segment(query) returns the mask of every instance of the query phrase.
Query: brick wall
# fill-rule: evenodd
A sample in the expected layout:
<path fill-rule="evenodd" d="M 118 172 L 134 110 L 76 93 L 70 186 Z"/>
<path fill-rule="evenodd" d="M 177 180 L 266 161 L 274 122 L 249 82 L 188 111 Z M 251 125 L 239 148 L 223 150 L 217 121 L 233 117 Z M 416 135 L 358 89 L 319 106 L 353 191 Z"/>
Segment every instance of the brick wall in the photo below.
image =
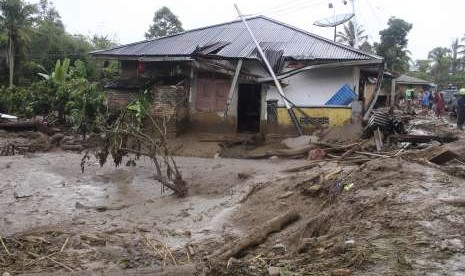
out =
<path fill-rule="evenodd" d="M 154 86 L 153 91 L 154 103 L 152 107 L 152 113 L 158 123 L 164 125 L 166 129 L 168 138 L 175 137 L 181 133 L 187 128 L 189 119 L 188 98 L 188 87 L 184 86 Z"/>
<path fill-rule="evenodd" d="M 110 90 L 106 90 L 107 99 L 107 103 L 109 110 L 119 110 L 125 107 L 130 103 L 135 100 L 137 96 L 137 92 L 124 90 L 116 90 L 108 89 Z"/>

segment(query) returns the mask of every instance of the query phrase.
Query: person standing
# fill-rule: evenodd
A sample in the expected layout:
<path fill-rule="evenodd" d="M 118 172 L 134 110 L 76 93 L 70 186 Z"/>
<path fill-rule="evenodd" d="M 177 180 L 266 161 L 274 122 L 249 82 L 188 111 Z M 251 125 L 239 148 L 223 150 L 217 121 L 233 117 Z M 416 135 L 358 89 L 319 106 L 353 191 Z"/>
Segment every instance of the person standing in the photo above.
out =
<path fill-rule="evenodd" d="M 428 91 L 424 91 L 423 94 L 422 101 L 422 105 L 423 109 L 426 109 L 427 110 L 429 106 L 429 100 L 430 98 L 429 93 Z"/>
<path fill-rule="evenodd" d="M 428 108 L 431 112 L 434 103 L 433 92 L 431 91 L 429 91 L 429 104 Z"/>
<path fill-rule="evenodd" d="M 443 95 L 441 92 L 436 92 L 435 97 L 435 113 L 438 119 L 442 117 L 440 116 L 444 113 L 445 107 L 445 103 Z"/>
<path fill-rule="evenodd" d="M 404 97 L 407 105 L 406 108 L 407 108 L 406 112 L 409 113 L 411 112 L 412 106 L 412 102 L 414 95 L 414 89 L 413 89 L 409 87 L 405 92 L 405 96 Z"/>
<path fill-rule="evenodd" d="M 465 88 L 461 88 L 459 91 L 458 95 L 457 104 L 457 127 L 459 130 L 463 130 L 463 125 L 465 122 Z"/>

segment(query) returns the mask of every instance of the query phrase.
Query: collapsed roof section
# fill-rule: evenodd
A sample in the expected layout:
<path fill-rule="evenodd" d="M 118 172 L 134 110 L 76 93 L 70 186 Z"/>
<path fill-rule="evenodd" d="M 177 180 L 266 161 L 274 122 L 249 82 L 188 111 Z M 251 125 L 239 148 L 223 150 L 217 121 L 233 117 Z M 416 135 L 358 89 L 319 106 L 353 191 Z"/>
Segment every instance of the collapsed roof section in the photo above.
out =
<path fill-rule="evenodd" d="M 242 22 L 238 20 L 221 24 L 195 29 L 177 34 L 160 38 L 125 45 L 106 50 L 96 51 L 92 53 L 95 57 L 122 59 L 139 59 L 161 57 L 187 57 L 202 56 L 229 59 L 251 59 L 260 60 L 254 43 Z M 382 58 L 358 50 L 332 41 L 267 17 L 257 16 L 247 20 L 257 39 L 265 52 L 274 53 L 277 59 L 296 60 L 324 61 L 375 60 L 382 60 Z"/>

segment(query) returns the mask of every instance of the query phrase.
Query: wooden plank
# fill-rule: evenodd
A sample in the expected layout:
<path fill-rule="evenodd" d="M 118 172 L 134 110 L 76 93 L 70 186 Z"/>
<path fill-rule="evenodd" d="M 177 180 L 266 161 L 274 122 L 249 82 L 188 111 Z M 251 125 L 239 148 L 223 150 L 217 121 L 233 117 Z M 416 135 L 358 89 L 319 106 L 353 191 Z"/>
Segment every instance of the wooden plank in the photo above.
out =
<path fill-rule="evenodd" d="M 196 272 L 195 266 L 192 264 L 188 265 L 152 268 L 144 268 L 121 270 L 88 271 L 66 272 L 51 272 L 31 273 L 21 274 L 18 276 L 142 276 L 147 275 L 166 276 L 194 276 Z"/>
<path fill-rule="evenodd" d="M 459 155 L 447 149 L 440 152 L 429 159 L 429 161 L 434 163 L 440 165 L 457 158 L 459 157 Z"/>
<path fill-rule="evenodd" d="M 382 151 L 384 147 L 383 143 L 382 134 L 379 128 L 374 131 L 374 138 L 376 146 L 378 152 L 380 152 Z"/>
<path fill-rule="evenodd" d="M 228 114 L 229 108 L 230 105 L 235 92 L 237 89 L 237 84 L 240 73 L 241 68 L 242 68 L 243 61 L 244 60 L 240 59 L 237 64 L 233 80 L 230 87 L 226 104 L 226 108 L 224 113 L 224 117 L 226 118 Z"/>
<path fill-rule="evenodd" d="M 389 137 L 390 141 L 394 142 L 395 143 L 401 142 L 420 143 L 428 143 L 433 141 L 437 141 L 443 143 L 447 143 L 455 141 L 459 138 L 456 137 L 451 135 L 422 135 L 402 134 L 398 134 L 396 135 L 392 135 Z"/>

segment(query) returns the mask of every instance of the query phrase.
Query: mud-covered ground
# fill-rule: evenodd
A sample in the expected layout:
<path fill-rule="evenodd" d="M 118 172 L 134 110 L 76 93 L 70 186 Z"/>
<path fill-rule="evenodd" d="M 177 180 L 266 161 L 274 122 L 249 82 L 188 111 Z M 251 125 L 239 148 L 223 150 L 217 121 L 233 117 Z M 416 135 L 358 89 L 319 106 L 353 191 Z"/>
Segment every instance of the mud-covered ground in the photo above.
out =
<path fill-rule="evenodd" d="M 67 152 L 40 153 L 0 158 L 0 273 L 8 272 L 13 275 L 36 272 L 55 272 L 58 276 L 72 271 L 103 270 L 127 271 L 152 268 L 173 267 L 176 275 L 290 275 L 465 275 L 465 194 L 464 165 L 457 160 L 438 167 L 423 160 L 434 148 L 419 151 L 408 151 L 396 157 L 375 159 L 361 166 L 342 164 L 332 161 L 322 162 L 312 169 L 296 173 L 282 172 L 287 168 L 305 165 L 310 161 L 284 159 L 250 160 L 218 158 L 175 157 L 189 186 L 189 195 L 184 198 L 173 197 L 168 189 L 164 191 L 153 179 L 153 169 L 148 160 L 139 160 L 136 166 L 116 168 L 108 164 L 101 168 L 95 160 L 88 163 L 83 174 L 80 167 L 81 155 Z M 234 246 L 239 239 L 261 231 L 268 221 L 291 210 L 297 211 L 300 218 L 282 230 L 272 234 L 259 245 L 246 250 L 228 260 L 217 260 L 214 253 Z M 450 131 L 449 123 L 432 123 L 425 121 L 415 128 L 417 132 Z M 465 158 L 464 138 L 446 146 Z M 201 149 L 210 157 L 210 149 Z"/>
<path fill-rule="evenodd" d="M 226 159 L 210 159 L 190 157 L 177 157 L 176 160 L 189 186 L 189 195 L 184 198 L 173 197 L 168 189 L 162 192 L 160 185 L 153 178 L 153 169 L 148 160 L 140 160 L 136 166 L 115 168 L 110 163 L 101 168 L 97 162 L 90 162 L 83 174 L 80 167 L 81 155 L 66 152 L 40 153 L 0 158 L 0 232 L 2 237 L 19 236 L 32 236 L 32 243 L 36 242 L 61 247 L 69 237 L 63 255 L 75 255 L 67 265 L 74 270 L 109 268 L 126 268 L 153 265 L 184 263 L 199 256 L 201 251 L 211 242 L 221 242 L 230 215 L 237 209 L 239 201 L 254 184 L 282 177 L 280 170 L 286 167 L 300 164 L 304 161 L 267 160 L 263 161 L 253 161 Z M 52 268 L 45 260 L 24 267 L 21 262 L 10 266 L 16 270 L 35 271 L 51 271 L 64 268 L 52 263 Z M 16 247 L 21 248 L 19 240 L 6 239 L 11 251 Z M 165 257 L 165 251 L 158 247 L 168 249 L 179 256 Z M 27 263 L 34 260 L 34 256 L 25 256 Z M 61 258 L 66 261 L 69 256 L 57 256 L 57 261 Z M 0 246 L 0 252 L 5 249 Z M 41 251 L 36 254 L 46 254 Z M 0 259 L 5 263 L 10 261 Z"/>

